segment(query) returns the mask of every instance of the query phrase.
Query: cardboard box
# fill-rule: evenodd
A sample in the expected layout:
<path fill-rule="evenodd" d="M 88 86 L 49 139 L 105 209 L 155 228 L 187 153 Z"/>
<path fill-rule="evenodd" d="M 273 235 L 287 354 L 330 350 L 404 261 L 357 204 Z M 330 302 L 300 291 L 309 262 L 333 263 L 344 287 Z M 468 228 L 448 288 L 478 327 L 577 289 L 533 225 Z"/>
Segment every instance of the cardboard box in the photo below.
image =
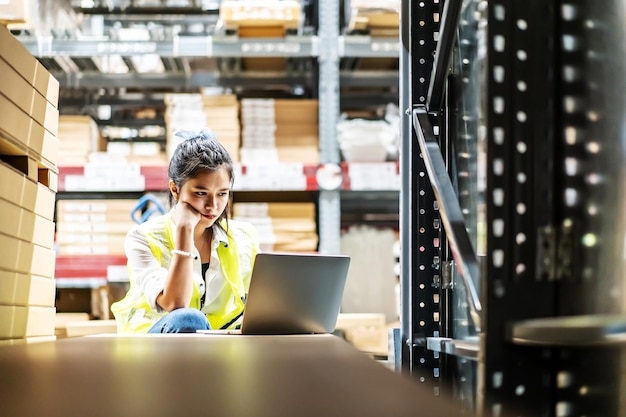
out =
<path fill-rule="evenodd" d="M 45 277 L 54 278 L 56 257 L 55 251 L 51 249 L 42 247 L 29 242 L 22 241 L 16 238 L 0 234 L 0 247 L 5 252 L 0 259 L 0 268 L 11 271 L 27 274 L 37 275 Z"/>
<path fill-rule="evenodd" d="M 76 337 L 99 334 L 113 334 L 117 333 L 116 321 L 113 318 L 108 320 L 100 320 L 80 321 L 68 322 L 66 328 L 67 337 Z"/>
<path fill-rule="evenodd" d="M 29 140 L 33 134 L 42 136 L 36 140 L 43 140 L 43 126 L 39 132 L 37 129 L 33 132 L 34 121 L 23 111 L 2 94 L 0 94 L 0 107 L 3 110 L 0 114 L 0 134 L 15 141 L 25 148 L 29 148 Z"/>
<path fill-rule="evenodd" d="M 55 225 L 53 221 L 40 216 L 34 213 L 23 210 L 22 215 L 22 220 L 19 238 L 27 242 L 31 242 L 39 246 L 50 249 L 54 249 L 54 243 Z"/>
<path fill-rule="evenodd" d="M 26 180 L 24 191 L 24 200 L 23 207 L 47 219 L 54 220 L 55 196 L 57 194 L 42 184 Z"/>
<path fill-rule="evenodd" d="M 67 337 L 67 326 L 69 323 L 86 321 L 90 320 L 89 314 L 85 312 L 81 313 L 57 312 L 55 316 L 55 335 L 60 338 Z"/>
<path fill-rule="evenodd" d="M 0 305 L 46 306 L 49 307 L 54 307 L 55 303 L 56 287 L 55 280 L 51 278 L 0 270 Z"/>
<path fill-rule="evenodd" d="M 0 84 L 0 93 L 1 93 L 26 113 L 36 122 L 49 131 L 52 135 L 56 136 L 58 132 L 59 110 L 53 105 L 8 64 L 4 60 L 0 58 L 0 72 L 3 78 Z"/>
<path fill-rule="evenodd" d="M 23 208 L 0 198 L 0 233 L 17 238 L 24 241 L 33 243 L 43 247 L 52 249 L 54 244 L 54 235 L 55 229 L 53 221 L 44 218 L 26 210 Z"/>
<path fill-rule="evenodd" d="M 113 199 L 101 200 L 97 199 L 89 200 L 75 199 L 77 200 L 61 200 L 57 202 L 57 212 L 65 214 L 68 213 L 106 213 L 121 212 L 128 215 L 132 209 L 137 205 L 137 200 L 133 199 Z"/>
<path fill-rule="evenodd" d="M 32 22 L 34 17 L 36 16 L 31 7 L 31 3 L 24 0 L 4 0 L 0 2 L 0 24 L 23 23 Z"/>
<path fill-rule="evenodd" d="M 69 223 L 63 222 L 57 223 L 56 228 L 58 234 L 63 233 L 85 233 L 89 234 L 94 233 L 126 234 L 135 223 L 129 220 L 128 221 L 116 222 L 94 223 L 91 222 L 87 223 Z"/>
<path fill-rule="evenodd" d="M 25 306 L 8 306 L 0 305 L 0 338 L 4 339 L 45 336 L 54 336 L 55 314 L 55 307 Z"/>
<path fill-rule="evenodd" d="M 7 63 L 31 85 L 45 97 L 54 106 L 58 108 L 59 88 L 59 83 L 45 68 L 11 33 L 6 27 L 0 25 L 0 57 Z M 21 0 L 16 1 L 21 4 Z"/>
<path fill-rule="evenodd" d="M 48 168 L 39 168 L 38 173 L 38 182 L 42 184 L 48 188 L 56 193 L 58 190 L 58 173 L 53 171 Z"/>
<path fill-rule="evenodd" d="M 14 168 L 0 161 L 0 178 L 3 178 L 0 182 L 0 197 L 11 203 L 24 208 L 49 220 L 54 220 L 55 196 L 56 193 L 45 186 L 29 179 Z"/>
<path fill-rule="evenodd" d="M 31 127 L 32 136 L 29 138 L 28 147 L 49 161 L 54 163 L 55 165 L 58 159 L 59 143 L 57 137 L 41 126 L 33 121 L 32 128 Z"/>
<path fill-rule="evenodd" d="M 3 178 L 0 182 L 0 197 L 18 206 L 22 206 L 24 185 L 26 178 L 24 175 L 11 166 L 5 163 L 0 160 L 0 178 Z"/>
<path fill-rule="evenodd" d="M 300 2 L 287 0 L 280 1 L 274 0 L 266 0 L 262 2 L 254 1 L 241 1 L 225 0 L 221 2 L 219 13 L 220 19 L 226 27 L 231 27 L 240 28 L 245 26 L 260 27 L 272 27 L 276 26 L 288 28 L 297 28 L 302 18 Z"/>
<path fill-rule="evenodd" d="M 359 350 L 370 353 L 380 355 L 386 355 L 388 350 L 388 334 L 385 315 L 377 313 L 340 313 L 337 320 L 336 329 L 343 332 L 346 340 L 353 344 Z"/>

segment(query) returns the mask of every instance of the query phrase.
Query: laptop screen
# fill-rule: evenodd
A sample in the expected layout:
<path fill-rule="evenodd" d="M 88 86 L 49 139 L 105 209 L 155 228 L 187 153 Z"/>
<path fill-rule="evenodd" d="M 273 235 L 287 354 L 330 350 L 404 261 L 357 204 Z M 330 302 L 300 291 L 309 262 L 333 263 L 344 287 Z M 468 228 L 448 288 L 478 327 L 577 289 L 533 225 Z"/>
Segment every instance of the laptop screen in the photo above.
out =
<path fill-rule="evenodd" d="M 340 308 L 351 257 L 342 255 L 302 254 L 298 253 L 259 253 L 256 257 L 241 329 L 241 334 L 290 334 L 329 333 L 334 331 Z"/>

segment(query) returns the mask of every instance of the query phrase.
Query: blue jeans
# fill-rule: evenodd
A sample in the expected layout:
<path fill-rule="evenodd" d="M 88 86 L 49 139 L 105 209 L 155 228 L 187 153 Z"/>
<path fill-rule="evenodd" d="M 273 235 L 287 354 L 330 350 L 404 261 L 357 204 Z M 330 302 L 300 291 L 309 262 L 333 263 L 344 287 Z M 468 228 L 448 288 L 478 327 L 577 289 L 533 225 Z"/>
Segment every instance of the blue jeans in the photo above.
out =
<path fill-rule="evenodd" d="M 194 333 L 198 330 L 210 330 L 210 325 L 205 315 L 199 310 L 192 308 L 181 308 L 172 311 L 155 323 L 147 333 Z"/>

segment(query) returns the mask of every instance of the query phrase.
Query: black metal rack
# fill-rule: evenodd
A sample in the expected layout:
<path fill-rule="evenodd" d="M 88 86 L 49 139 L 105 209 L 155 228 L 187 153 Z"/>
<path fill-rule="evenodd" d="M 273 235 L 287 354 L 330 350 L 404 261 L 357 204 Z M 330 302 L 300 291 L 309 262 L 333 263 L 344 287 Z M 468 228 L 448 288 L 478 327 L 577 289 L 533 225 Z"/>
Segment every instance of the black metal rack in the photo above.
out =
<path fill-rule="evenodd" d="M 617 1 L 594 3 L 575 0 L 406 1 L 402 1 L 401 106 L 404 112 L 401 169 L 403 176 L 401 203 L 403 309 L 402 338 L 406 345 L 402 358 L 403 368 L 423 381 L 430 380 L 438 387 L 435 394 L 450 396 L 459 403 L 463 414 L 491 416 L 612 416 L 624 414 L 619 388 L 624 376 L 617 365 L 622 359 L 626 330 L 623 274 L 626 227 L 623 219 L 626 146 L 622 145 L 624 136 L 626 61 L 618 50 L 626 30 L 624 5 Z M 442 225 L 436 234 L 431 225 Z"/>

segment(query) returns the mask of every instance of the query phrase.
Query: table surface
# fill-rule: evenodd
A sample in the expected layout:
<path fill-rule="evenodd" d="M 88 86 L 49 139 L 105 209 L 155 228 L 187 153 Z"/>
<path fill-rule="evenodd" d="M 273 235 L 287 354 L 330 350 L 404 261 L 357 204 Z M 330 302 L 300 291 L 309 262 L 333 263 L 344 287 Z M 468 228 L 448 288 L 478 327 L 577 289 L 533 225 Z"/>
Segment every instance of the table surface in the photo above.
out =
<path fill-rule="evenodd" d="M 94 336 L 0 347 L 0 416 L 124 417 L 195 416 L 229 417 L 246 416 L 274 417 L 285 416 L 319 417 L 338 416 L 452 416 L 456 414 L 413 378 L 396 373 L 368 357 L 343 340 L 332 335 L 253 336 L 189 335 Z"/>

